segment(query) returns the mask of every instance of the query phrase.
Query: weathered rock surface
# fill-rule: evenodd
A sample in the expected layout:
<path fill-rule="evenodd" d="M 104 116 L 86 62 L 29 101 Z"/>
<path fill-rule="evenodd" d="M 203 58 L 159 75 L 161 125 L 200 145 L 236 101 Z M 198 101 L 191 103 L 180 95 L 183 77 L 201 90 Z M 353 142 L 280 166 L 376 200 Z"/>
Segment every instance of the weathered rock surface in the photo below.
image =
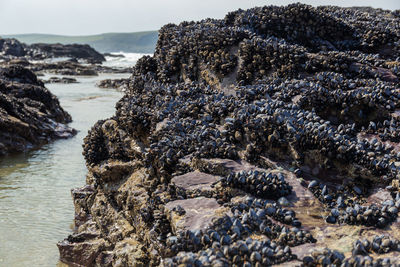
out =
<path fill-rule="evenodd" d="M 193 231 L 203 230 L 204 231 L 212 225 L 212 221 L 216 218 L 221 217 L 229 212 L 229 208 L 224 208 L 220 206 L 215 198 L 196 197 L 198 198 L 194 198 L 179 200 L 175 200 L 170 202 L 165 205 L 166 212 L 168 215 L 168 219 L 170 220 L 172 229 L 175 234 L 188 230 Z"/>
<path fill-rule="evenodd" d="M 67 138 L 76 134 L 75 130 L 65 124 L 71 121 L 71 116 L 63 110 L 59 103 L 58 99 L 45 88 L 42 82 L 37 79 L 36 75 L 30 71 L 19 66 L 15 66 L 7 68 L 0 68 L 0 155 L 16 152 L 26 151 L 48 142 L 53 139 L 60 138 Z"/>
<path fill-rule="evenodd" d="M 313 7 L 299 4 L 283 7 L 264 7 L 230 13 L 222 20 L 207 20 L 166 25 L 161 29 L 155 55 L 142 57 L 135 67 L 124 97 L 116 104 L 116 116 L 96 123 L 85 139 L 84 154 L 89 171 L 86 188 L 73 190 L 76 211 L 75 233 L 59 244 L 61 260 L 70 264 L 90 266 L 158 266 L 266 266 L 277 264 L 367 266 L 385 266 L 398 263 L 400 188 L 400 138 L 399 42 L 400 34 L 398 13 L 368 8 Z"/>

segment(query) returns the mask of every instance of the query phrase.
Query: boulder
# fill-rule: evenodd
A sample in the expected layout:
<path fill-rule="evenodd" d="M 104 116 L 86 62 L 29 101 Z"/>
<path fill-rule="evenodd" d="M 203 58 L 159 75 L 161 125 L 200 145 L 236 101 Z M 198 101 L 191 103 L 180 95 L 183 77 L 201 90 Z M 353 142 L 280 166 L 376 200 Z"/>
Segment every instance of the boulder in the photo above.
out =
<path fill-rule="evenodd" d="M 12 66 L 7 68 L 0 68 L 0 143 L 2 148 L 1 153 L 6 154 L 14 152 L 19 152 L 34 148 L 46 143 L 53 139 L 63 138 L 67 138 L 76 134 L 77 131 L 65 125 L 71 121 L 71 117 L 67 112 L 63 110 L 56 96 L 46 89 L 41 81 L 30 71 L 20 66 Z"/>

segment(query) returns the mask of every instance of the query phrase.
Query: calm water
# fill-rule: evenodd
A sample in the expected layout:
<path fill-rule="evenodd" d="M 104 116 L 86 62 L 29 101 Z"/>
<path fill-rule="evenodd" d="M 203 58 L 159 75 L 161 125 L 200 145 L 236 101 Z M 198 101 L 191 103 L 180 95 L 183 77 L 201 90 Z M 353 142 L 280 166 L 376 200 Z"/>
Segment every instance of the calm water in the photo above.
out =
<path fill-rule="evenodd" d="M 74 213 L 73 204 L 70 193 L 70 189 L 84 185 L 87 172 L 82 154 L 82 141 L 90 128 L 97 120 L 106 118 L 114 114 L 115 103 L 121 98 L 122 94 L 113 89 L 101 89 L 94 86 L 97 81 L 108 78 L 127 78 L 129 74 L 108 74 L 96 77 L 86 78 L 78 78 L 79 84 L 50 84 L 46 85 L 49 90 L 58 97 L 63 107 L 72 115 L 73 121 L 70 125 L 79 131 L 76 137 L 65 140 L 58 140 L 35 151 L 8 157 L 0 158 L 0 266 L 56 266 L 59 258 L 58 250 L 56 243 L 70 234 Z"/>

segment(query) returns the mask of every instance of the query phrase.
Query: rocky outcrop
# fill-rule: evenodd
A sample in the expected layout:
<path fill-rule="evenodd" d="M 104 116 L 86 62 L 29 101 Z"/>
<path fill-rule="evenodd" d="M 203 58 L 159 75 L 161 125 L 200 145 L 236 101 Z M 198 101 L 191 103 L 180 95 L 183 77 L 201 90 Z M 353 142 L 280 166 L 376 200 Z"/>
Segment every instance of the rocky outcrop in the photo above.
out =
<path fill-rule="evenodd" d="M 398 210 L 400 206 L 399 176 L 400 166 L 399 139 L 400 127 L 399 54 L 399 17 L 394 12 L 372 9 L 321 7 L 294 4 L 284 7 L 264 7 L 232 12 L 222 20 L 207 19 L 200 22 L 185 22 L 178 25 L 169 24 L 161 28 L 155 56 L 141 58 L 136 65 L 125 95 L 117 104 L 115 116 L 96 123 L 85 139 L 84 154 L 89 172 L 86 186 L 72 191 L 76 212 L 74 234 L 58 244 L 61 261 L 78 266 L 222 266 L 315 265 L 358 266 L 373 262 L 377 267 L 398 263 L 399 239 Z"/>
<path fill-rule="evenodd" d="M 101 54 L 88 45 L 74 44 L 69 44 L 65 45 L 59 44 L 47 44 L 42 43 L 38 44 L 33 44 L 28 47 L 28 55 L 35 59 L 55 58 L 66 57 L 81 59 L 85 60 L 90 63 L 100 63 L 105 61 L 105 57 Z"/>
<path fill-rule="evenodd" d="M 15 59 L 10 61 L 0 62 L 0 67 L 8 67 L 16 65 L 24 66 L 26 68 L 32 71 L 38 75 L 43 75 L 43 73 L 49 73 L 57 75 L 76 76 L 98 76 L 99 73 L 130 73 L 132 72 L 131 68 L 119 68 L 109 67 L 101 65 L 95 64 L 81 64 L 73 60 L 69 60 L 51 63 L 43 62 L 30 62 L 26 60 L 22 59 Z"/>
<path fill-rule="evenodd" d="M 0 59 L 3 58 L 9 60 L 15 58 L 19 58 L 23 57 L 28 59 L 37 60 L 41 60 L 51 58 L 61 58 L 65 57 L 74 59 L 83 60 L 89 63 L 101 63 L 105 61 L 105 57 L 101 54 L 88 45 L 74 44 L 69 44 L 65 45 L 59 44 L 35 44 L 29 45 L 22 43 L 15 39 L 0 39 Z"/>
<path fill-rule="evenodd" d="M 7 68 L 0 68 L 0 154 L 3 155 L 15 152 L 25 151 L 29 149 L 35 148 L 56 138 L 66 138 L 75 135 L 76 131 L 65 124 L 71 121 L 71 116 L 63 110 L 59 103 L 58 99 L 45 88 L 42 82 L 38 80 L 35 74 L 28 70 L 20 66 L 14 66 Z"/>
<path fill-rule="evenodd" d="M 26 51 L 24 45 L 17 40 L 15 39 L 1 39 L 0 37 L 0 55 L 9 56 L 19 57 L 23 57 L 26 55 Z"/>
<path fill-rule="evenodd" d="M 6 67 L 14 65 L 21 65 L 33 71 L 39 75 L 45 72 L 61 75 L 78 76 L 96 76 L 100 73 L 132 73 L 132 68 L 120 67 L 110 67 L 100 64 L 106 60 L 105 57 L 89 46 L 74 44 L 70 45 L 52 44 L 36 44 L 28 45 L 21 43 L 15 39 L 0 39 L 0 67 Z M 113 55 L 119 57 L 120 55 Z"/>

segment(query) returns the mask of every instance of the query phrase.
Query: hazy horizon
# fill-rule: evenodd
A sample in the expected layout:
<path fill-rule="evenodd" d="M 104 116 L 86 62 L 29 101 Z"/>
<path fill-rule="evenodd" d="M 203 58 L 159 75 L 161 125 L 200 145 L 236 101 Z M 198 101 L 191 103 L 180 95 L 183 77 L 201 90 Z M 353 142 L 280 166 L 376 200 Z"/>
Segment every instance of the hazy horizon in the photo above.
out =
<path fill-rule="evenodd" d="M 59 36 L 74 37 L 87 36 L 91 36 L 107 34 L 127 34 L 132 33 L 151 32 L 158 31 L 158 29 L 153 29 L 155 30 L 134 31 L 130 32 L 117 32 L 119 31 L 113 32 L 106 32 L 91 34 L 64 34 L 50 33 L 32 32 L 28 33 L 24 33 L 10 34 L 11 33 L 4 34 L 0 34 L 0 36 L 2 35 L 6 36 L 11 35 L 47 35 L 52 36 L 50 35 Z"/>
<path fill-rule="evenodd" d="M 223 18 L 228 11 L 233 11 L 239 8 L 245 9 L 257 6 L 270 5 L 285 5 L 299 1 L 279 0 L 268 1 L 254 0 L 226 0 L 222 1 L 206 0 L 199 1 L 191 0 L 182 1 L 174 0 L 149 0 L 144 2 L 135 0 L 115 0 L 111 1 L 103 0 L 16 0 L 0 0 L 0 35 L 27 34 L 47 34 L 77 36 L 84 35 L 95 35 L 105 33 L 126 33 L 158 30 L 163 25 L 170 23 L 178 23 L 182 21 L 200 20 L 206 18 Z M 355 1 L 348 1 L 340 0 L 334 2 L 337 6 L 369 6 L 391 10 L 400 9 L 400 1 L 396 0 L 380 1 L 373 0 Z M 324 0 L 308 0 L 301 3 L 315 5 L 330 5 L 332 1 Z"/>

